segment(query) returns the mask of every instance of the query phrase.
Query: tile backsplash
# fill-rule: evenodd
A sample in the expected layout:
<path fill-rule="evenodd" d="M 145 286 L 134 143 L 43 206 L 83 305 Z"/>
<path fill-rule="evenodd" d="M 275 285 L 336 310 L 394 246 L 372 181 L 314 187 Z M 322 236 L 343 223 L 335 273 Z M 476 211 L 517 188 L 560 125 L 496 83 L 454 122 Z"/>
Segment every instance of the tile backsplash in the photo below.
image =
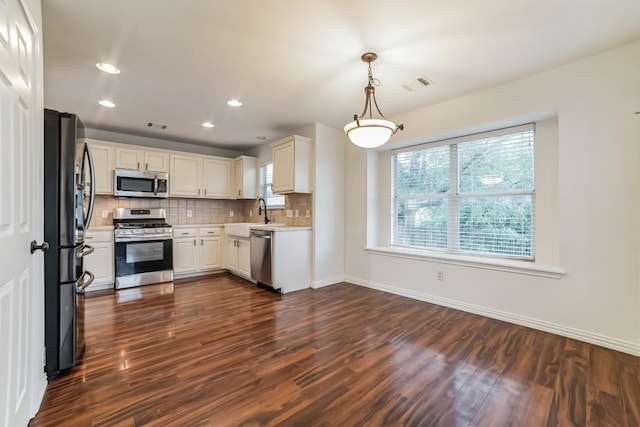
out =
<path fill-rule="evenodd" d="M 221 200 L 187 199 L 177 198 L 167 199 L 119 198 L 97 195 L 91 226 L 113 225 L 113 209 L 118 207 L 129 208 L 167 208 L 167 222 L 173 225 L 192 224 L 218 224 L 232 222 L 263 222 L 262 216 L 258 216 L 258 205 L 256 199 L 244 200 Z M 295 226 L 312 226 L 312 195 L 304 194 L 285 195 L 285 209 L 268 209 L 271 222 Z M 298 217 L 287 217 L 287 210 L 300 213 Z M 306 211 L 310 212 L 310 217 L 306 218 Z M 233 211 L 233 216 L 229 213 Z"/>

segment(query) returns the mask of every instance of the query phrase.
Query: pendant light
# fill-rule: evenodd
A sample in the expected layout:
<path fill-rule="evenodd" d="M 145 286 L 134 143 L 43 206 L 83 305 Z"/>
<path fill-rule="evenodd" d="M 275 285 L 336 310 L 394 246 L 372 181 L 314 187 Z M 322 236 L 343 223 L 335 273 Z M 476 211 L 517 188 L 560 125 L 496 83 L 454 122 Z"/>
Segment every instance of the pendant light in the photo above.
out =
<path fill-rule="evenodd" d="M 373 148 L 381 146 L 388 141 L 390 137 L 398 131 L 405 129 L 402 124 L 398 125 L 388 120 L 381 112 L 378 106 L 375 96 L 375 90 L 374 86 L 380 86 L 379 80 L 373 78 L 372 74 L 371 63 L 377 59 L 377 54 L 372 52 L 367 52 L 361 56 L 362 61 L 368 63 L 368 83 L 364 90 L 366 95 L 364 110 L 360 116 L 354 115 L 354 120 L 346 125 L 345 124 L 344 130 L 353 144 L 365 148 Z M 380 118 L 373 118 L 373 106 L 374 106 Z"/>

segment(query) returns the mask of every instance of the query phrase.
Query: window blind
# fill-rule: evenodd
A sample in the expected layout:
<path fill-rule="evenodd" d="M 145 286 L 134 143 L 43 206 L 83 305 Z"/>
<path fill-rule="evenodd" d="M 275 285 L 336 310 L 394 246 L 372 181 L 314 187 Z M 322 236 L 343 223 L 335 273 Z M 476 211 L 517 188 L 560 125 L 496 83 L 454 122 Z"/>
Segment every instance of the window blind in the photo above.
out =
<path fill-rule="evenodd" d="M 535 205 L 534 140 L 535 130 L 533 124 L 505 129 L 397 150 L 392 153 L 392 245 L 396 246 L 461 253 L 530 259 L 534 259 Z"/>
<path fill-rule="evenodd" d="M 265 199 L 267 206 L 272 207 L 284 207 L 285 205 L 284 195 L 279 195 L 273 194 L 272 190 L 273 170 L 273 165 L 271 162 L 260 167 L 260 182 L 261 196 Z"/>

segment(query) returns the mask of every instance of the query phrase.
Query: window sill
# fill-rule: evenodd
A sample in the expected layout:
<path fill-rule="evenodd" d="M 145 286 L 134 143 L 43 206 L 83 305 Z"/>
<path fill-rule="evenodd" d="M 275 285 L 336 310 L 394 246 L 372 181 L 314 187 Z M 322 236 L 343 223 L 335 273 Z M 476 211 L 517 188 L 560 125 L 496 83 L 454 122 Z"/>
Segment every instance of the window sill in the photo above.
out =
<path fill-rule="evenodd" d="M 471 256 L 422 251 L 418 250 L 404 249 L 388 247 L 368 247 L 364 250 L 371 254 L 417 260 L 424 260 L 448 264 L 464 266 L 530 275 L 558 279 L 564 275 L 565 271 L 557 267 L 545 265 L 537 264 L 533 262 L 505 259 L 493 259 Z"/>

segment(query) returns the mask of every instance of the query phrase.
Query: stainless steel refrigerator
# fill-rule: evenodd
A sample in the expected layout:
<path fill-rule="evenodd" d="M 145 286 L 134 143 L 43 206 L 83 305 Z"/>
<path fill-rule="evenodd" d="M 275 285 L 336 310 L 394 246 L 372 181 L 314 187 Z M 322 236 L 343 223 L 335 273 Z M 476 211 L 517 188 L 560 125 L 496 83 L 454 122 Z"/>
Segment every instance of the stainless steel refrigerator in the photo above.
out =
<path fill-rule="evenodd" d="M 85 232 L 91 220 L 95 195 L 93 164 L 90 151 L 84 141 L 84 127 L 76 115 L 45 109 L 44 114 L 44 238 L 49 247 L 44 256 L 46 373 L 50 380 L 69 370 L 81 360 L 84 350 L 84 316 L 82 291 L 93 281 L 93 273 L 84 270 L 83 258 L 94 250 L 84 242 Z"/>

